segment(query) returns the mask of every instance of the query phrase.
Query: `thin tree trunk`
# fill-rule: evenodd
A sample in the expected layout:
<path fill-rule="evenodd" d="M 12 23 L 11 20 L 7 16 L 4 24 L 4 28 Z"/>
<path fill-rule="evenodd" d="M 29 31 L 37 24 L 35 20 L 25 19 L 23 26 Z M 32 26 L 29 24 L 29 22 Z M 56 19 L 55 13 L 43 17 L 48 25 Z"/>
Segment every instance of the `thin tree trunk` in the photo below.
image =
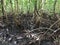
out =
<path fill-rule="evenodd" d="M 10 0 L 11 7 L 12 13 L 13 11 L 13 5 L 12 7 L 13 3 L 12 5 L 12 0 Z"/>
<path fill-rule="evenodd" d="M 14 0 L 15 10 L 14 9 L 15 13 L 16 14 L 17 7 L 16 4 L 16 0 Z"/>
<path fill-rule="evenodd" d="M 34 10 L 37 11 L 37 0 L 35 0 Z"/>
<path fill-rule="evenodd" d="M 42 11 L 44 9 L 45 1 L 47 0 L 42 0 L 42 9 L 41 7 Z"/>
<path fill-rule="evenodd" d="M 33 18 L 34 22 L 35 23 L 37 15 L 37 0 L 35 0 L 34 9 L 34 14 Z"/>
<path fill-rule="evenodd" d="M 3 17 L 2 18 L 4 23 L 4 20 L 6 24 L 8 20 L 7 17 L 7 13 L 5 11 L 5 7 L 4 3 L 5 5 L 4 1 L 6 0 L 1 0 L 2 10 Z M 6 18 L 6 20 L 3 19 Z"/>
<path fill-rule="evenodd" d="M 22 1 L 21 12 L 22 15 L 24 11 L 23 8 L 23 0 Z"/>
<path fill-rule="evenodd" d="M 18 0 L 16 0 L 17 8 L 17 14 L 18 12 L 19 7 L 18 4 Z"/>
<path fill-rule="evenodd" d="M 38 10 L 40 10 L 42 7 L 42 3 L 41 5 L 42 1 L 43 0 L 39 0 L 38 6 Z"/>
<path fill-rule="evenodd" d="M 3 1 L 5 0 L 1 0 L 2 9 L 2 13 L 4 16 L 4 2 Z"/>
<path fill-rule="evenodd" d="M 30 9 L 30 0 L 28 0 L 28 7 L 26 8 L 28 8 L 27 12 L 29 13 Z"/>
<path fill-rule="evenodd" d="M 57 0 L 54 1 L 53 9 L 53 13 L 55 16 L 55 9 L 57 1 Z"/>

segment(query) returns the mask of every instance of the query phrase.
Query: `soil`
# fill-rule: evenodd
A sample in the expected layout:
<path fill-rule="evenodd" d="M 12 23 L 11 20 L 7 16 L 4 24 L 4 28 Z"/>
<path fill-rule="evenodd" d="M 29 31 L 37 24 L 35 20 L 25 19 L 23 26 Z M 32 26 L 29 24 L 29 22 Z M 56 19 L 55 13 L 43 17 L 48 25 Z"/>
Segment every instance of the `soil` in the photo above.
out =
<path fill-rule="evenodd" d="M 33 14 L 20 14 L 16 16 L 15 16 L 12 14 L 7 15 L 7 17 L 5 16 L 0 17 L 0 45 L 55 45 L 55 42 L 58 42 L 59 43 L 60 39 L 60 20 L 56 15 L 54 16 L 55 15 L 52 16 L 48 14 L 44 13 L 42 13 L 42 16 L 40 16 L 36 15 L 35 19 Z M 59 45 L 60 45 L 60 44 L 57 44 Z M 57 40 L 59 41 L 56 41 Z"/>

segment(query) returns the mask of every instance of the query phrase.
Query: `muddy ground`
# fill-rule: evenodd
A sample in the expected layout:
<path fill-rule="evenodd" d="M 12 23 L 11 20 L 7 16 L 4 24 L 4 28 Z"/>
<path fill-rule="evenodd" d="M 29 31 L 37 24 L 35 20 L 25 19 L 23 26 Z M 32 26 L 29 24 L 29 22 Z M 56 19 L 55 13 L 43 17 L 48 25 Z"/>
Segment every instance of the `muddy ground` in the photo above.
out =
<path fill-rule="evenodd" d="M 21 14 L 17 15 L 17 16 L 13 14 L 9 14 L 6 16 L 4 16 L 0 17 L 0 45 L 60 45 L 59 42 L 60 44 L 60 17 L 59 19 L 60 16 L 57 16 L 60 14 L 56 14 L 52 16 L 46 13 L 42 13 L 41 15 L 37 15 L 33 14 L 29 13 L 31 14 Z"/>

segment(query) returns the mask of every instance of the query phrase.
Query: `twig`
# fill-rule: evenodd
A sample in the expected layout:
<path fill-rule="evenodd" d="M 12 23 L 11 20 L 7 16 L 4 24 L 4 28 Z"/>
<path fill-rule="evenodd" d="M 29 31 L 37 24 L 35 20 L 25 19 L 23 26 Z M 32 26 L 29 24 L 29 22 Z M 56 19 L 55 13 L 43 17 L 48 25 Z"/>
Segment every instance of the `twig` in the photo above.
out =
<path fill-rule="evenodd" d="M 55 24 L 56 24 L 60 21 L 60 19 L 58 20 L 49 27 L 50 30 Z M 49 30 L 48 30 L 42 35 L 44 36 Z"/>
<path fill-rule="evenodd" d="M 57 31 L 60 31 L 60 28 L 59 28 L 55 30 L 50 36 L 54 35 Z"/>
<path fill-rule="evenodd" d="M 38 27 L 40 28 L 33 29 L 30 31 L 29 32 L 29 33 L 35 31 L 35 30 L 39 30 L 40 32 L 40 29 L 47 29 L 49 32 L 49 30 L 52 31 L 54 30 L 46 27 Z M 28 32 L 27 30 L 26 32 Z"/>
<path fill-rule="evenodd" d="M 51 28 L 60 21 L 60 19 L 58 20 L 49 27 L 50 28 Z"/>
<path fill-rule="evenodd" d="M 48 29 L 51 29 L 54 25 L 60 21 L 60 19 L 58 20 L 49 27 Z M 39 43 L 41 40 L 44 36 L 49 30 L 47 30 L 40 38 Z M 53 30 L 52 29 L 52 31 L 53 31 Z"/>

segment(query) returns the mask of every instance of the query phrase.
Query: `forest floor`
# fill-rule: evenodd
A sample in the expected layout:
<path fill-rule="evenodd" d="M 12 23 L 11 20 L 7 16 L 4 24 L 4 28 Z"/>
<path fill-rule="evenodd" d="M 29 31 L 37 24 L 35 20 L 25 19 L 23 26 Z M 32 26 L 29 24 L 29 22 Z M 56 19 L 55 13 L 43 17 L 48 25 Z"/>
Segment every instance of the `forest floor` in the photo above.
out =
<path fill-rule="evenodd" d="M 9 14 L 6 16 L 4 16 L 0 17 L 0 45 L 60 45 L 60 16 L 57 14 L 56 14 L 52 16 L 46 13 L 42 13 L 41 15 L 36 15 L 31 13 L 29 14 L 20 14 L 16 16 L 16 14 L 14 17 L 14 14 Z M 6 17 L 7 17 L 7 18 L 6 19 Z"/>

